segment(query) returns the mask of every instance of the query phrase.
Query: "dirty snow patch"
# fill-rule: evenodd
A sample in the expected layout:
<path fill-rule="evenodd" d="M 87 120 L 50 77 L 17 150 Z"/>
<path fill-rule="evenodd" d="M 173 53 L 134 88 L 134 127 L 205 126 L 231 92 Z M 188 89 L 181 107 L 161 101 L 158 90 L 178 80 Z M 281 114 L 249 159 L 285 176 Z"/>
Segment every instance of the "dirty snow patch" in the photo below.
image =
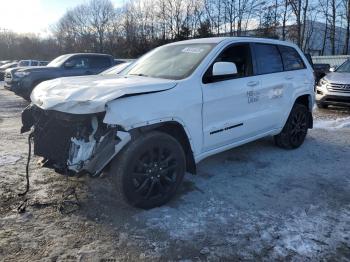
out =
<path fill-rule="evenodd" d="M 333 130 L 337 129 L 346 128 L 350 128 L 350 117 L 347 117 L 343 118 L 339 118 L 331 120 L 316 120 L 314 124 L 314 128 L 323 129 Z"/>
<path fill-rule="evenodd" d="M 20 156 L 12 155 L 0 155 L 0 166 L 8 165 L 12 165 L 17 163 L 21 158 Z"/>

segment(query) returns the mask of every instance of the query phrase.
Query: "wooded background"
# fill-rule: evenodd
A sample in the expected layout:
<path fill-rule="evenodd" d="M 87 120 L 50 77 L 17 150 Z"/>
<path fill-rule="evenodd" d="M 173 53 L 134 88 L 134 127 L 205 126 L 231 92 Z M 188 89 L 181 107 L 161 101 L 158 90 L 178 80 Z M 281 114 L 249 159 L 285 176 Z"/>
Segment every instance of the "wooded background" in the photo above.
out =
<path fill-rule="evenodd" d="M 136 58 L 154 47 L 170 42 L 192 38 L 216 36 L 243 36 L 247 35 L 293 41 L 306 52 L 312 50 L 311 43 L 312 35 L 317 33 L 318 49 L 319 54 L 349 54 L 350 22 L 350 0 L 153 0 L 129 0 L 120 8 L 115 9 L 110 0 L 92 0 L 86 4 L 80 5 L 67 11 L 57 23 L 51 27 L 51 37 L 42 38 L 33 34 L 20 34 L 0 28 L 0 59 L 44 59 L 49 60 L 61 54 L 76 52 L 101 52 L 111 54 L 118 58 Z"/>

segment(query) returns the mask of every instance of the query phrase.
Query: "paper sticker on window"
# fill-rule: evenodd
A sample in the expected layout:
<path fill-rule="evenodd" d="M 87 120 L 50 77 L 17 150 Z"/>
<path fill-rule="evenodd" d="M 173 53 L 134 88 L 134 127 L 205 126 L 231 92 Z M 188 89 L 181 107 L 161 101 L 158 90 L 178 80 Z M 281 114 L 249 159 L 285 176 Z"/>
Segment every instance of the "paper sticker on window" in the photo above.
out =
<path fill-rule="evenodd" d="M 195 47 L 187 47 L 181 50 L 183 51 L 181 52 L 188 53 L 198 54 L 204 51 L 204 49 Z"/>

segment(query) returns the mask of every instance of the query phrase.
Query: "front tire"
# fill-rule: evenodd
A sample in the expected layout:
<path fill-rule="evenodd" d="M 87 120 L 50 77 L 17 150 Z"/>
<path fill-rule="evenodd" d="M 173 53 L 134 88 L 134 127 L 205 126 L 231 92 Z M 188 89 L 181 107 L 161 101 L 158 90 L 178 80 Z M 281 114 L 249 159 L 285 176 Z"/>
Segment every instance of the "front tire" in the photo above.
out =
<path fill-rule="evenodd" d="M 280 134 L 274 136 L 275 144 L 281 148 L 290 149 L 294 149 L 300 147 L 304 141 L 308 130 L 309 119 L 310 115 L 306 106 L 299 104 L 295 104 L 292 109 L 287 121 Z"/>
<path fill-rule="evenodd" d="M 169 201 L 175 194 L 184 176 L 186 168 L 185 155 L 181 145 L 176 139 L 169 135 L 161 132 L 154 131 L 144 134 L 133 141 L 124 149 L 120 152 L 113 162 L 110 171 L 117 190 L 119 194 L 119 198 L 129 204 L 136 207 L 147 209 L 163 205 Z"/>

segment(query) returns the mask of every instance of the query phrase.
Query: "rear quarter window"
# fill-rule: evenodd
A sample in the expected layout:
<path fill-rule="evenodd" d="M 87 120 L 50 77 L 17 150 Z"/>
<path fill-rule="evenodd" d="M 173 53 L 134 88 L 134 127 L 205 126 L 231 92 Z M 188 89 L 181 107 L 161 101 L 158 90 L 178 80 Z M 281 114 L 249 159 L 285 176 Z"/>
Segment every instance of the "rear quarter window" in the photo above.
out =
<path fill-rule="evenodd" d="M 293 70 L 304 69 L 305 67 L 305 65 L 302 59 L 299 54 L 293 47 L 283 46 L 279 46 L 279 50 L 280 50 L 283 62 L 285 72 L 286 71 Z"/>
<path fill-rule="evenodd" d="M 268 44 L 264 44 L 256 43 L 254 46 L 256 63 L 257 65 L 257 73 L 260 74 L 266 74 L 271 73 L 282 72 L 283 70 L 283 66 L 281 56 L 278 49 L 276 45 Z"/>

